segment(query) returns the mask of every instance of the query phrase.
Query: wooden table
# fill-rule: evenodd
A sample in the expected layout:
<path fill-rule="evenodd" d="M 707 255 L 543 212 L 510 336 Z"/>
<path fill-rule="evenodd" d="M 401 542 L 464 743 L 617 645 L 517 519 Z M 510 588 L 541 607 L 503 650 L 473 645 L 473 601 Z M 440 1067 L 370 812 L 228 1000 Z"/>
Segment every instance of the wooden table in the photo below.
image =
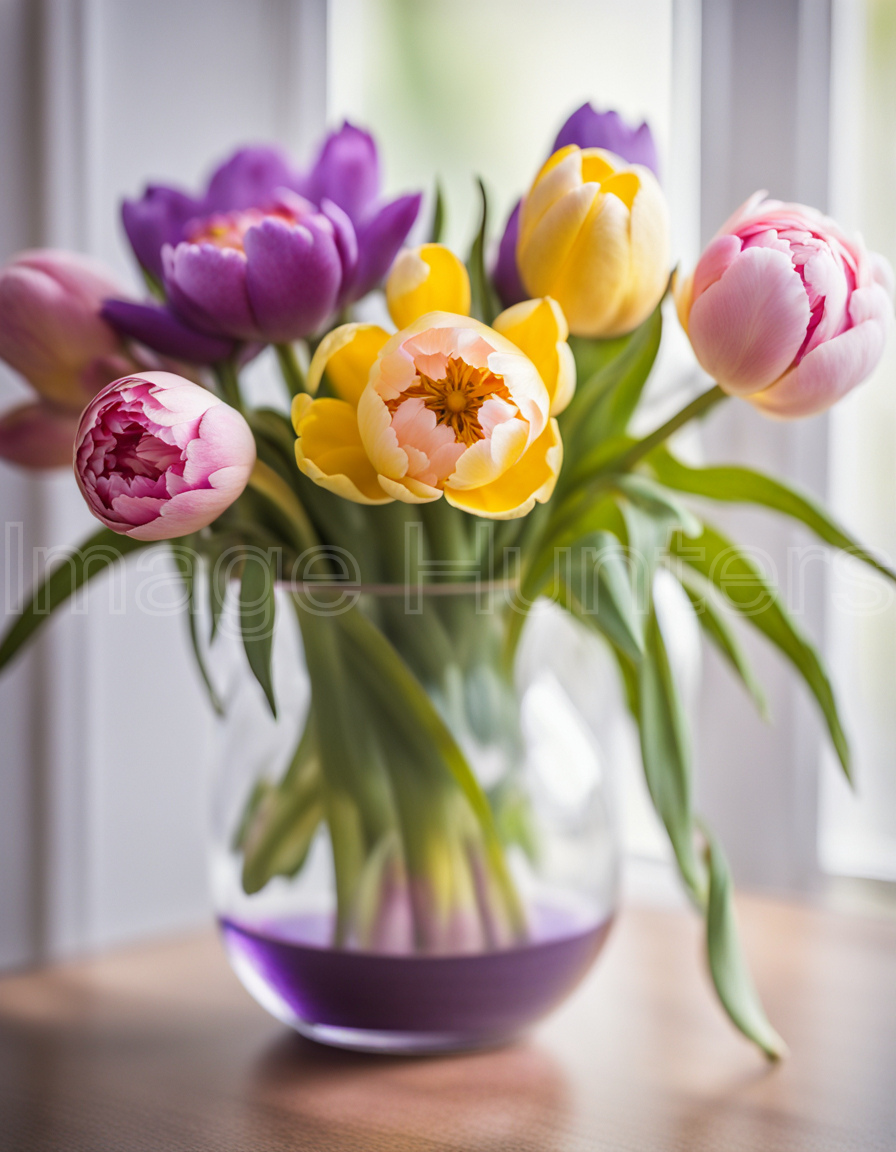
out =
<path fill-rule="evenodd" d="M 791 1045 L 792 1057 L 780 1068 L 769 1067 L 728 1027 L 703 980 L 697 923 L 684 911 L 638 909 L 625 913 L 596 968 L 576 995 L 526 1042 L 503 1050 L 450 1058 L 405 1059 L 363 1056 L 320 1048 L 292 1034 L 264 1014 L 237 985 L 212 934 L 155 944 L 0 981 L 0 1149 L 21 1152 L 52 1149 L 64 1152 L 212 1152 L 474 1150 L 485 1152 L 786 1152 L 892 1152 L 896 1147 L 896 921 L 866 919 L 755 899 L 740 902 L 743 928 L 770 1014 Z"/>

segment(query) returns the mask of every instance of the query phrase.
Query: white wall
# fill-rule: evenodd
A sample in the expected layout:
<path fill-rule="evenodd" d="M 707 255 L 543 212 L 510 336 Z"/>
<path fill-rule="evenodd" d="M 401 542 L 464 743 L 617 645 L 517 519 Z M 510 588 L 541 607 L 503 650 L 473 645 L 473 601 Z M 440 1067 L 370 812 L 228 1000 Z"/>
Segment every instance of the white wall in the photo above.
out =
<path fill-rule="evenodd" d="M 90 591 L 85 614 L 66 612 L 48 626 L 45 640 L 0 681 L 0 966 L 192 924 L 209 916 L 202 837 L 212 736 L 211 716 L 194 672 L 179 614 L 152 616 L 138 610 L 139 582 L 153 576 L 130 566 L 111 594 L 109 581 Z M 305 155 L 324 122 L 325 4 L 318 0 L 48 0 L 41 11 L 27 0 L 0 0 L 0 259 L 29 244 L 64 246 L 100 256 L 135 289 L 139 286 L 118 225 L 118 200 L 152 178 L 194 184 L 215 160 L 243 141 L 276 140 Z M 0 464 L 0 495 L 4 522 L 28 524 L 24 558 L 29 570 L 31 543 L 74 543 L 94 526 L 68 474 L 28 480 Z M 6 557 L 17 585 L 20 551 L 14 527 Z M 4 377 L 1 403 L 20 386 Z"/>

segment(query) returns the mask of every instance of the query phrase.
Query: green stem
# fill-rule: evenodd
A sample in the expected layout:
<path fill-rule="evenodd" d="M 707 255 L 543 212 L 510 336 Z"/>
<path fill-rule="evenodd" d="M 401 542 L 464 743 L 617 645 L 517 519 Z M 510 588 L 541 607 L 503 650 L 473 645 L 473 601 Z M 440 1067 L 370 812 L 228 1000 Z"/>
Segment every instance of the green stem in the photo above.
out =
<path fill-rule="evenodd" d="M 245 415 L 245 407 L 240 389 L 237 369 L 233 360 L 221 360 L 213 366 L 213 372 L 224 400 L 242 414 Z"/>
<path fill-rule="evenodd" d="M 274 344 L 274 347 L 282 375 L 291 396 L 295 396 L 306 390 L 306 384 L 305 377 L 292 344 L 288 343 Z"/>
<path fill-rule="evenodd" d="M 302 553 L 318 547 L 320 542 L 316 532 L 302 504 L 292 489 L 280 475 L 260 460 L 256 461 L 249 479 L 249 487 L 258 492 L 275 506 L 288 523 L 291 530 L 294 544 L 298 552 Z"/>
<path fill-rule="evenodd" d="M 610 460 L 601 468 L 601 472 L 615 472 L 628 471 L 655 448 L 667 440 L 673 433 L 696 417 L 705 413 L 725 399 L 727 395 L 718 384 L 701 394 L 653 432 L 637 442 L 618 456 Z"/>

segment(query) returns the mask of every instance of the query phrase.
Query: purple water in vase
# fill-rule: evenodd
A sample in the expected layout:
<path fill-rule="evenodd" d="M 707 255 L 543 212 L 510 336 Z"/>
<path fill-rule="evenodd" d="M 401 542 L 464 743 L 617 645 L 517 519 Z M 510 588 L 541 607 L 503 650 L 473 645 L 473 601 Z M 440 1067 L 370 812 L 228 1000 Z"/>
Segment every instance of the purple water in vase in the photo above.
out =
<path fill-rule="evenodd" d="M 329 920 L 323 916 L 303 916 L 249 926 L 223 917 L 220 924 L 231 963 L 246 988 L 272 1014 L 310 1038 L 324 1043 L 370 1051 L 429 1052 L 466 1049 L 505 1043 L 521 1033 L 567 996 L 588 971 L 601 949 L 613 918 L 608 917 L 586 928 L 553 909 L 532 917 L 532 940 L 522 946 L 488 952 L 451 955 L 394 955 L 329 948 Z"/>

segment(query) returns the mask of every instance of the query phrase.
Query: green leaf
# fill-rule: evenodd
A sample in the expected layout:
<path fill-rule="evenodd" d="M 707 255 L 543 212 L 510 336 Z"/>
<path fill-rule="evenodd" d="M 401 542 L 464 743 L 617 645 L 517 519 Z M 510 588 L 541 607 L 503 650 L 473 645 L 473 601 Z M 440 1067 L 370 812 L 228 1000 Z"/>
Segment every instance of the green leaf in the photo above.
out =
<path fill-rule="evenodd" d="M 253 549 L 247 551 L 244 563 L 240 593 L 240 618 L 243 643 L 251 670 L 263 690 L 273 715 L 277 716 L 271 665 L 276 606 L 275 597 L 275 575 L 272 552 L 264 553 Z"/>
<path fill-rule="evenodd" d="M 735 1026 L 747 1037 L 760 1047 L 770 1060 L 780 1060 L 787 1052 L 787 1046 L 769 1022 L 755 988 L 742 950 L 733 907 L 731 878 L 726 859 L 718 845 L 704 828 L 707 844 L 705 856 L 709 874 L 709 895 L 706 916 L 706 942 L 709 965 L 713 981 L 721 1003 Z"/>
<path fill-rule="evenodd" d="M 8 629 L 0 644 L 0 668 L 4 667 L 51 614 L 85 584 L 127 555 L 157 542 L 141 541 L 103 528 L 62 559 L 32 593 L 30 600 L 24 606 L 21 613 Z"/>
<path fill-rule="evenodd" d="M 698 537 L 703 529 L 698 517 L 663 487 L 644 476 L 632 474 L 616 476 L 612 480 L 613 486 L 625 495 L 628 501 L 642 509 L 655 521 L 671 530 L 672 526 L 677 526 L 686 537 Z"/>
<path fill-rule="evenodd" d="M 751 667 L 738 637 L 729 620 L 727 612 L 720 605 L 718 595 L 711 585 L 703 583 L 699 586 L 695 577 L 682 572 L 677 574 L 690 601 L 702 629 L 743 683 L 763 718 L 768 720 L 769 712 L 765 694 Z"/>
<path fill-rule="evenodd" d="M 638 662 L 644 651 L 643 627 L 637 611 L 625 552 L 617 536 L 607 531 L 599 531 L 586 536 L 571 550 L 568 577 L 562 580 L 564 587 L 562 601 L 565 607 L 587 626 L 600 632 L 631 659 Z"/>
<path fill-rule="evenodd" d="M 441 181 L 437 179 L 435 183 L 433 216 L 429 234 L 429 243 L 441 243 L 445 224 L 445 207 L 444 196 Z"/>
<path fill-rule="evenodd" d="M 694 848 L 694 833 L 690 752 L 686 720 L 655 611 L 650 614 L 646 631 L 646 652 L 638 667 L 639 728 L 645 777 L 653 803 L 667 830 L 683 880 L 698 903 L 704 903 L 705 883 Z"/>
<path fill-rule="evenodd" d="M 725 601 L 776 646 L 798 671 L 820 706 L 845 775 L 850 779 L 850 753 L 830 682 L 816 649 L 799 629 L 784 605 L 779 591 L 745 552 L 709 525 L 705 525 L 701 536 L 691 541 L 673 535 L 671 552 L 707 579 L 719 590 Z"/>
<path fill-rule="evenodd" d="M 662 313 L 659 305 L 647 320 L 627 336 L 616 340 L 593 342 L 607 347 L 597 349 L 603 355 L 588 354 L 579 339 L 573 346 L 576 353 L 579 383 L 572 401 L 559 420 L 573 481 L 595 472 L 603 445 L 607 439 L 623 435 L 639 401 L 657 355 L 662 333 Z M 590 375 L 585 375 L 590 365 L 597 365 Z"/>
<path fill-rule="evenodd" d="M 488 220 L 488 201 L 486 189 L 482 179 L 477 177 L 477 182 L 480 198 L 480 224 L 472 245 L 467 262 L 471 285 L 471 314 L 486 324 L 491 324 L 499 311 L 497 299 L 485 266 Z"/>
<path fill-rule="evenodd" d="M 691 467 L 681 462 L 664 447 L 654 451 L 647 460 L 659 481 L 668 487 L 721 501 L 756 504 L 784 514 L 801 522 L 825 542 L 854 556 L 895 582 L 896 572 L 865 549 L 830 517 L 826 510 L 809 497 L 796 491 L 780 481 L 750 469 L 737 466 Z"/>
<path fill-rule="evenodd" d="M 179 571 L 187 596 L 186 610 L 189 634 L 197 666 L 213 709 L 219 717 L 224 714 L 224 709 L 210 676 L 199 641 L 197 623 L 198 603 L 196 597 L 196 570 L 200 565 L 200 559 L 195 549 L 185 542 L 193 537 L 188 537 L 176 543 L 172 542 L 171 551 L 175 564 Z"/>

